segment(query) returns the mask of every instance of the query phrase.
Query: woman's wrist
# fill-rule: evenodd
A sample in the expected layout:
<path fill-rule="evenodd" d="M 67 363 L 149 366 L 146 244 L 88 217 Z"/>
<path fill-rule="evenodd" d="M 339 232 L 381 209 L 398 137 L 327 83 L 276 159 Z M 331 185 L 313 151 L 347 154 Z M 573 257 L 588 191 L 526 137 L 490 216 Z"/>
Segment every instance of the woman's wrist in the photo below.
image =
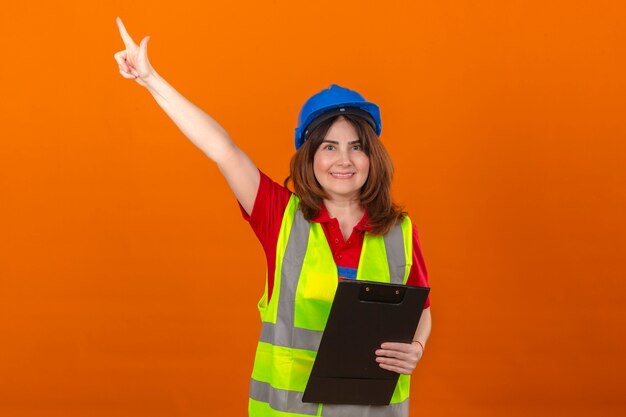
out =
<path fill-rule="evenodd" d="M 421 347 L 422 353 L 423 353 L 425 349 L 424 345 L 425 344 L 420 341 L 416 339 L 415 338 L 412 342 L 412 344 L 417 344 Z"/>
<path fill-rule="evenodd" d="M 142 79 L 146 85 L 146 87 L 151 93 L 155 93 L 159 94 L 163 88 L 164 80 L 156 71 L 152 71 L 148 76 Z"/>

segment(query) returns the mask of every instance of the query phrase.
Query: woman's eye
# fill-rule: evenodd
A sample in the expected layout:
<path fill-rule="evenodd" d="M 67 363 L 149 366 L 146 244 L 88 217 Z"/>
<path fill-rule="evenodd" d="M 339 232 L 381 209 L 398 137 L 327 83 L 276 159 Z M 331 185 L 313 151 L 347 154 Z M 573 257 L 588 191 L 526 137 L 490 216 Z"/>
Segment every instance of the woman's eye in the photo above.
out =
<path fill-rule="evenodd" d="M 326 150 L 333 150 L 334 148 L 334 146 L 332 145 L 327 145 L 323 148 Z"/>
<path fill-rule="evenodd" d="M 352 149 L 354 150 L 358 150 L 358 151 L 362 150 L 362 145 L 358 144 L 359 145 L 354 145 Z"/>

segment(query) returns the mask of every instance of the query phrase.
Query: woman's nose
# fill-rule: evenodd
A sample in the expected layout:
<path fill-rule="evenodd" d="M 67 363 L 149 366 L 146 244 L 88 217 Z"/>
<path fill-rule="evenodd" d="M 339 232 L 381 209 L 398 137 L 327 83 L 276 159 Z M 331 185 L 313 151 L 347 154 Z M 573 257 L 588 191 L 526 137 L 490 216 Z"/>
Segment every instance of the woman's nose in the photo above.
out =
<path fill-rule="evenodd" d="M 350 156 L 349 152 L 346 150 L 341 150 L 339 153 L 339 155 L 338 162 L 344 165 L 349 164 L 351 163 Z"/>

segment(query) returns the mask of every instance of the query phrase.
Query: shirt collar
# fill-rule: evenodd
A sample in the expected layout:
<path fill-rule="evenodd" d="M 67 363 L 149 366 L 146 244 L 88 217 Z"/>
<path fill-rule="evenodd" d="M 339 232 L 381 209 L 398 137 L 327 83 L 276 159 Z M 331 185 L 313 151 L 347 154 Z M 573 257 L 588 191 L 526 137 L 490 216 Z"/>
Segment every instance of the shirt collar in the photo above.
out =
<path fill-rule="evenodd" d="M 327 223 L 333 221 L 338 221 L 334 218 L 331 218 L 329 213 L 326 208 L 323 202 L 320 206 L 319 214 L 311 221 L 318 223 Z M 372 230 L 369 224 L 369 219 L 366 211 L 365 210 L 362 217 L 359 221 L 354 227 L 357 230 L 361 232 L 368 232 Z"/>

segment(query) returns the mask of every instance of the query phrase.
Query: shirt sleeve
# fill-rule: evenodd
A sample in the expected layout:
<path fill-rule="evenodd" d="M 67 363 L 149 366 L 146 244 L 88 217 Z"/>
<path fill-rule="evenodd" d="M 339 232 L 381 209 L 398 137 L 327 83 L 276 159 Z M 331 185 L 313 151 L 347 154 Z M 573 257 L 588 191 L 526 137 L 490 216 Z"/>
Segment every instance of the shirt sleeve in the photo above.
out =
<path fill-rule="evenodd" d="M 262 246 L 266 256 L 267 268 L 268 302 L 272 295 L 275 266 L 276 246 L 284 212 L 291 196 L 291 192 L 284 187 L 273 181 L 266 175 L 260 171 L 260 179 L 259 186 L 251 214 L 249 216 L 240 204 L 239 206 L 243 217 L 249 223 Z"/>
<path fill-rule="evenodd" d="M 407 281 L 407 285 L 416 286 L 429 287 L 428 280 L 428 276 L 424 259 L 422 253 L 416 226 L 413 224 L 412 236 L 413 234 L 413 243 L 412 264 Z M 426 301 L 424 308 L 430 307 L 430 295 Z"/>

